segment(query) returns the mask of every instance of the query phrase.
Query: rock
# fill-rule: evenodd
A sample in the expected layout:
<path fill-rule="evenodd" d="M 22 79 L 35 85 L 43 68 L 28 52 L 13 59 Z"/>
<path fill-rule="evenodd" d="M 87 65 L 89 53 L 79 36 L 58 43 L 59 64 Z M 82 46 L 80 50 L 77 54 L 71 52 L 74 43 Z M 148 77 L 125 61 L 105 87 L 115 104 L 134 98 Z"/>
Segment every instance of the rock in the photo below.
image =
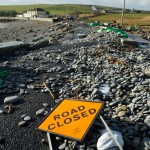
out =
<path fill-rule="evenodd" d="M 122 105 L 122 106 L 116 108 L 115 110 L 117 114 L 121 111 L 126 111 L 127 110 L 127 106 L 126 105 Z"/>
<path fill-rule="evenodd" d="M 56 136 L 56 140 L 61 140 L 61 137 Z"/>
<path fill-rule="evenodd" d="M 120 111 L 118 114 L 119 117 L 124 117 L 126 113 L 125 111 Z"/>
<path fill-rule="evenodd" d="M 21 119 L 23 119 L 28 115 L 24 114 L 22 116 L 21 114 Z"/>
<path fill-rule="evenodd" d="M 48 111 L 45 111 L 43 115 L 46 116 L 48 113 Z"/>
<path fill-rule="evenodd" d="M 146 125 L 142 125 L 142 126 L 139 131 L 142 132 L 146 132 L 148 130 L 148 126 Z"/>
<path fill-rule="evenodd" d="M 132 100 L 132 103 L 135 103 L 139 100 L 141 99 L 138 97 L 135 98 Z"/>
<path fill-rule="evenodd" d="M 50 105 L 47 103 L 43 103 L 44 108 L 45 107 L 49 107 Z"/>
<path fill-rule="evenodd" d="M 4 139 L 0 136 L 0 145 L 2 143 Z"/>
<path fill-rule="evenodd" d="M 0 114 L 4 114 L 4 111 L 2 110 L 0 110 Z"/>
<path fill-rule="evenodd" d="M 113 106 L 117 105 L 120 101 L 116 101 L 109 103 L 109 106 Z"/>
<path fill-rule="evenodd" d="M 44 144 L 48 144 L 48 141 L 46 139 L 42 139 L 41 142 Z"/>
<path fill-rule="evenodd" d="M 143 59 L 143 57 L 141 56 L 139 56 L 138 55 L 137 60 L 142 61 Z"/>
<path fill-rule="evenodd" d="M 25 118 L 24 116 L 24 121 L 30 121 L 31 119 L 31 117 L 30 116 L 26 116 Z"/>
<path fill-rule="evenodd" d="M 70 150 L 70 148 L 71 147 L 67 146 L 66 145 L 65 150 Z"/>
<path fill-rule="evenodd" d="M 145 75 L 150 76 L 150 67 L 149 67 L 144 70 Z"/>
<path fill-rule="evenodd" d="M 143 140 L 144 146 L 146 146 L 149 150 L 150 148 L 150 138 L 145 137 Z"/>
<path fill-rule="evenodd" d="M 26 123 L 26 121 L 21 121 L 21 123 L 20 121 L 18 125 L 20 126 L 24 126 Z"/>
<path fill-rule="evenodd" d="M 147 81 L 143 81 L 142 84 L 142 85 L 146 85 L 150 84 L 150 80 L 145 80 Z"/>
<path fill-rule="evenodd" d="M 144 124 L 145 122 L 150 128 L 150 119 L 145 118 L 147 119 L 144 120 Z"/>
<path fill-rule="evenodd" d="M 4 103 L 8 104 L 9 103 L 14 103 L 18 101 L 19 99 L 19 97 L 17 96 L 8 96 L 10 97 L 6 97 L 4 100 Z"/>
<path fill-rule="evenodd" d="M 148 107 L 150 107 L 150 99 L 148 99 L 147 102 Z"/>
<path fill-rule="evenodd" d="M 22 88 L 26 88 L 26 85 L 24 84 L 19 84 L 18 86 Z"/>
<path fill-rule="evenodd" d="M 61 150 L 64 149 L 65 149 L 66 146 L 66 142 L 62 144 L 57 148 Z"/>
<path fill-rule="evenodd" d="M 134 137 L 133 141 L 132 142 L 132 146 L 135 148 L 139 146 L 140 142 L 140 138 L 138 137 Z"/>
<path fill-rule="evenodd" d="M 37 111 L 36 112 L 37 117 L 39 115 L 44 115 L 45 111 L 45 109 L 43 107 L 42 109 L 40 109 Z"/>

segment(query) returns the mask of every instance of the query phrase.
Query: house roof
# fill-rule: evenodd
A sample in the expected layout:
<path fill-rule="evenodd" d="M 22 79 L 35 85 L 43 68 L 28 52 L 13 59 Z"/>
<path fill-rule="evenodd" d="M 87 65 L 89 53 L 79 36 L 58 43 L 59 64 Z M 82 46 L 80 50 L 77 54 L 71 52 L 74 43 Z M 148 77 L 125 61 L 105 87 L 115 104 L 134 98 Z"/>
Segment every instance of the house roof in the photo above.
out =
<path fill-rule="evenodd" d="M 44 9 L 40 8 L 34 8 L 32 9 L 27 10 L 29 11 L 46 11 Z"/>

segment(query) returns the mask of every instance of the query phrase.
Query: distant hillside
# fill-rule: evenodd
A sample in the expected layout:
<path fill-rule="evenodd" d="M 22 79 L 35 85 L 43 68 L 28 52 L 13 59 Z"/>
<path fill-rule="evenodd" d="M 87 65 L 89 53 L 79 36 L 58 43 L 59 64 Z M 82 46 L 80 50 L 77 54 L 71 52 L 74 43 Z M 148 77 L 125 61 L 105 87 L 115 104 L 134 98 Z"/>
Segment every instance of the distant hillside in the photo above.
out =
<path fill-rule="evenodd" d="M 18 5 L 4 6 L 0 6 L 0 11 L 9 10 L 14 10 L 18 12 L 23 12 L 33 8 L 42 8 L 47 11 L 48 11 L 52 14 L 59 14 L 74 13 L 79 12 L 86 13 L 84 12 L 88 13 L 92 11 L 91 10 L 92 6 L 90 5 L 84 5 L 66 4 L 60 5 L 44 4 L 40 4 L 36 5 Z M 116 9 L 118 8 L 113 8 L 102 6 L 96 6 L 97 8 L 102 9 L 108 10 L 111 9 Z"/>

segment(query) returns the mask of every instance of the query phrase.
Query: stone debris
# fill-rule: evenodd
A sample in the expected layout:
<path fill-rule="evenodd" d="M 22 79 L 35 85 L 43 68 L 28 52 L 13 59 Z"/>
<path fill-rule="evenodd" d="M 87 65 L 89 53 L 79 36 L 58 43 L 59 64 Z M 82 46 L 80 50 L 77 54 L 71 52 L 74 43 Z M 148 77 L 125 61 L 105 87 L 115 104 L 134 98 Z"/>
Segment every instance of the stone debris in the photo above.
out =
<path fill-rule="evenodd" d="M 40 109 L 37 111 L 36 112 L 37 117 L 39 115 L 44 115 L 45 113 L 45 109 L 43 107 L 42 109 Z"/>
<path fill-rule="evenodd" d="M 27 116 L 23 118 L 25 122 L 26 121 L 30 121 L 31 119 L 31 117 L 29 116 Z"/>
<path fill-rule="evenodd" d="M 18 123 L 18 126 L 24 126 L 26 123 L 26 121 L 22 121 Z"/>
<path fill-rule="evenodd" d="M 69 28 L 67 28 L 68 24 L 63 23 L 54 25 L 52 31 L 50 26 L 48 30 L 45 29 L 42 34 L 50 38 L 50 43 L 42 48 L 38 48 L 34 51 L 29 48 L 28 50 L 23 49 L 11 56 L 3 56 L 1 60 L 1 65 L 9 71 L 9 75 L 5 78 L 4 83 L 0 89 L 0 93 L 5 97 L 4 103 L 9 104 L 14 103 L 20 100 L 20 96 L 24 101 L 20 102 L 13 111 L 17 113 L 10 114 L 12 116 L 20 112 L 21 120 L 17 126 L 24 126 L 31 120 L 30 116 L 25 114 L 27 111 L 32 117 L 34 126 L 30 124 L 33 129 L 48 112 L 52 111 L 55 106 L 64 99 L 70 98 L 75 99 L 83 99 L 86 101 L 104 101 L 104 106 L 101 114 L 107 123 L 110 129 L 122 133 L 122 138 L 124 142 L 123 150 L 142 149 L 149 149 L 149 140 L 150 134 L 149 130 L 150 126 L 150 89 L 150 74 L 149 70 L 150 62 L 150 55 L 145 49 L 138 47 L 131 47 L 123 45 L 119 42 L 119 37 L 114 33 L 97 33 L 97 27 L 90 27 L 82 21 L 70 24 Z M 56 136 L 56 144 L 53 144 L 56 149 L 62 149 L 69 150 L 73 149 L 88 150 L 95 150 L 97 146 L 97 142 L 101 135 L 99 131 L 105 128 L 101 121 L 97 118 L 93 124 L 83 142 L 72 141 L 62 137 Z M 35 36 L 34 42 L 41 40 L 37 33 Z M 3 104 L 0 108 L 0 116 L 4 116 L 3 111 Z M 33 109 L 27 109 L 26 103 L 31 104 Z M 35 34 L 33 29 L 32 31 L 27 31 L 31 34 Z M 9 96 L 12 95 L 20 95 L 18 96 Z M 47 86 L 46 88 L 43 83 Z"/>
<path fill-rule="evenodd" d="M 17 96 L 8 96 L 10 97 L 6 97 L 4 100 L 4 103 L 8 103 L 6 104 L 10 103 L 9 104 L 17 102 L 19 99 L 19 97 Z"/>

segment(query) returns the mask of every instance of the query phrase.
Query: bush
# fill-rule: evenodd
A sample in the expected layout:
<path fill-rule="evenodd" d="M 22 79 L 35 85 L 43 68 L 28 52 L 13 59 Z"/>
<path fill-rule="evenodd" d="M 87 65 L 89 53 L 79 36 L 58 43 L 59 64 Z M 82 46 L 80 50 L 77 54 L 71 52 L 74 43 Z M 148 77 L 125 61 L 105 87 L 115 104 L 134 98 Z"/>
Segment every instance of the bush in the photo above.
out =
<path fill-rule="evenodd" d="M 0 11 L 0 16 L 3 17 L 15 17 L 17 13 L 16 11 Z"/>

